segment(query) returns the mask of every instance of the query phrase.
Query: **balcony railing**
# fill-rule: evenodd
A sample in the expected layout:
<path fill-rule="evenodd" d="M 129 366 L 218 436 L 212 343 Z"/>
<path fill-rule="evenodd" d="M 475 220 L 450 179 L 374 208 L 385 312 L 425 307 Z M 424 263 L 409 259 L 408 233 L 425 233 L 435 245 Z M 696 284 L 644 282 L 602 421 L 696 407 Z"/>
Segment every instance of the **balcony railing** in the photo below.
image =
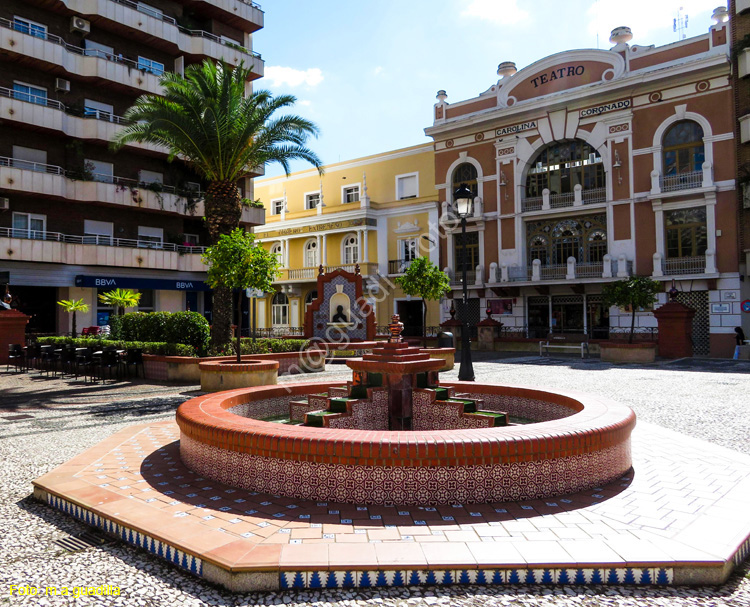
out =
<path fill-rule="evenodd" d="M 706 271 L 706 256 L 690 256 L 689 257 L 667 258 L 663 260 L 664 275 L 702 274 Z"/>
<path fill-rule="evenodd" d="M 319 273 L 319 266 L 314 267 L 292 268 L 284 270 L 282 276 L 277 280 L 316 280 Z M 324 272 L 327 273 L 340 269 L 353 273 L 358 265 L 362 275 L 371 275 L 376 273 L 377 268 L 377 264 L 372 262 L 362 262 L 360 263 L 329 265 L 324 266 Z"/>
<path fill-rule="evenodd" d="M 550 280 L 565 279 L 567 271 L 567 264 L 559 264 L 555 265 L 541 265 L 540 268 L 541 280 Z"/>
<path fill-rule="evenodd" d="M 170 243 L 146 240 L 116 238 L 104 235 L 70 235 L 57 232 L 43 231 L 14 228 L 0 228 L 0 237 L 38 240 L 50 242 L 57 242 L 69 244 L 105 246 L 128 248 L 145 248 L 176 252 L 183 254 L 205 254 L 206 247 L 201 246 L 181 245 Z"/>
<path fill-rule="evenodd" d="M 603 262 L 582 262 L 575 265 L 575 274 L 577 278 L 601 278 L 603 273 L 604 266 Z"/>
<path fill-rule="evenodd" d="M 510 282 L 526 281 L 530 281 L 532 277 L 532 268 L 529 266 L 510 266 L 508 269 L 508 278 Z M 497 281 L 501 282 L 501 269 L 498 267 L 498 277 Z"/>
<path fill-rule="evenodd" d="M 398 259 L 396 260 L 389 260 L 388 273 L 391 274 L 403 274 L 406 270 L 411 264 L 413 260 L 408 260 Z"/>
<path fill-rule="evenodd" d="M 451 280 L 451 285 L 463 285 L 463 272 L 459 270 L 455 270 L 454 276 Z M 471 285 L 475 284 L 476 280 L 476 270 L 466 271 L 467 280 L 467 284 Z"/>
<path fill-rule="evenodd" d="M 661 176 L 661 192 L 669 192 L 687 189 L 698 188 L 702 187 L 703 179 L 703 171 L 692 171 L 671 175 Z"/>
<path fill-rule="evenodd" d="M 145 183 L 134 179 L 99 173 L 92 173 L 89 181 L 111 184 L 124 188 L 140 188 L 160 194 L 174 194 L 178 196 L 188 196 L 194 199 L 202 199 L 203 193 L 198 190 L 182 190 L 172 186 L 159 184 L 156 188 L 153 183 Z M 79 171 L 67 171 L 59 166 L 6 157 L 0 157 L 0 166 L 8 167 L 63 176 L 73 179 L 82 179 Z"/>
<path fill-rule="evenodd" d="M 571 192 L 569 193 L 555 194 L 551 194 L 549 198 L 550 200 L 550 208 L 559 208 L 573 206 L 575 198 L 575 194 Z"/>
<path fill-rule="evenodd" d="M 543 199 L 540 195 L 539 197 L 535 197 L 525 198 L 522 202 L 522 211 L 524 212 L 541 210 L 543 205 Z"/>
<path fill-rule="evenodd" d="M 55 100 L 49 99 L 45 96 L 32 95 L 32 94 L 14 90 L 3 87 L 0 87 L 0 96 L 27 102 L 30 103 L 60 110 L 65 110 L 65 106 L 60 102 Z"/>
<path fill-rule="evenodd" d="M 601 188 L 585 189 L 582 192 L 582 200 L 584 205 L 588 204 L 592 204 L 606 202 L 606 188 L 602 187 Z"/>

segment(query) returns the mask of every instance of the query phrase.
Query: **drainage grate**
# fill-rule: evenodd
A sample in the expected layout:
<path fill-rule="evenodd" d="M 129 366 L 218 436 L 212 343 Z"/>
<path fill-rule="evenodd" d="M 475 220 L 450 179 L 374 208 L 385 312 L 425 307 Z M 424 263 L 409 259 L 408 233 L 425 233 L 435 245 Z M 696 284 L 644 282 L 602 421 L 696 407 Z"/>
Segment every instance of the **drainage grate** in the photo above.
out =
<path fill-rule="evenodd" d="M 2 419 L 9 421 L 15 421 L 29 419 L 33 419 L 34 417 L 33 415 L 23 414 L 15 414 L 17 415 L 12 415 L 3 417 Z"/>
<path fill-rule="evenodd" d="M 106 538 L 88 531 L 87 531 L 74 536 L 68 536 L 52 541 L 56 544 L 60 546 L 69 552 L 75 552 L 84 550 L 90 547 L 99 547 L 111 541 Z"/>

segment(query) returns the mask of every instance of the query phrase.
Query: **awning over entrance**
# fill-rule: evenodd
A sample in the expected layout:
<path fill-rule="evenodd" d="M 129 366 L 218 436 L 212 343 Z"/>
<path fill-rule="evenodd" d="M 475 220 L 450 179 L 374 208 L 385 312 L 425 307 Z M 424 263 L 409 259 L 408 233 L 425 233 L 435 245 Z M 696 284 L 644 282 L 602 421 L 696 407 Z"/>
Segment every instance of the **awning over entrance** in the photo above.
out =
<path fill-rule="evenodd" d="M 210 291 L 210 287 L 205 282 L 196 280 L 186 280 L 152 279 L 136 277 L 121 277 L 103 276 L 77 275 L 75 278 L 75 286 L 80 287 L 103 288 L 121 288 L 142 289 L 165 290 L 194 291 Z"/>

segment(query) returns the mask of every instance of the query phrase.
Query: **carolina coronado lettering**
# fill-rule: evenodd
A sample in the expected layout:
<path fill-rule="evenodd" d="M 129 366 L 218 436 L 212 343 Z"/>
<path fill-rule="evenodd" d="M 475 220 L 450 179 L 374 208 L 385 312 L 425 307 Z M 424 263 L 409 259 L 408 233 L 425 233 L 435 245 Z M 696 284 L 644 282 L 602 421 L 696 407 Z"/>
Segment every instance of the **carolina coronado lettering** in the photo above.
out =
<path fill-rule="evenodd" d="M 561 78 L 575 76 L 579 76 L 583 74 L 585 70 L 584 65 L 579 65 L 577 66 L 570 66 L 554 69 L 545 74 L 542 74 L 532 79 L 531 82 L 536 89 L 540 84 L 545 84 Z"/>
<path fill-rule="evenodd" d="M 534 121 L 524 123 L 501 128 L 495 131 L 496 136 L 501 136 L 531 129 L 537 128 L 537 123 L 538 122 Z"/>
<path fill-rule="evenodd" d="M 629 108 L 632 104 L 631 99 L 626 99 L 586 109 L 580 111 L 580 117 L 586 117 L 598 115 L 612 111 L 620 110 Z"/>

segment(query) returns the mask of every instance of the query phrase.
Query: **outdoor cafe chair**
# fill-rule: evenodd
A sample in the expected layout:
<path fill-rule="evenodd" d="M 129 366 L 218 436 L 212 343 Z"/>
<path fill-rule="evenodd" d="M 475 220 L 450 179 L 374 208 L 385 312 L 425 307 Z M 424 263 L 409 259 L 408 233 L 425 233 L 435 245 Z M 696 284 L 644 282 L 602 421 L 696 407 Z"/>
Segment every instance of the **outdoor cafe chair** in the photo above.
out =
<path fill-rule="evenodd" d="M 9 367 L 12 363 L 16 370 L 17 371 L 23 371 L 25 367 L 25 363 L 26 357 L 23 348 L 20 344 L 9 344 L 8 360 L 6 366 L 6 372 L 9 371 Z"/>
<path fill-rule="evenodd" d="M 108 370 L 109 378 L 112 379 L 112 370 L 114 369 L 118 377 L 119 375 L 119 355 L 115 348 L 112 350 L 104 349 L 101 354 L 99 362 L 99 369 L 101 373 L 102 382 L 104 379 L 104 375 L 105 369 Z"/>
<path fill-rule="evenodd" d="M 142 349 L 136 348 L 125 350 L 125 356 L 122 362 L 124 366 L 127 377 L 129 377 L 129 370 L 132 365 L 135 369 L 135 376 L 138 377 L 138 366 L 140 366 L 145 377 L 145 373 L 143 359 L 143 353 Z"/>

